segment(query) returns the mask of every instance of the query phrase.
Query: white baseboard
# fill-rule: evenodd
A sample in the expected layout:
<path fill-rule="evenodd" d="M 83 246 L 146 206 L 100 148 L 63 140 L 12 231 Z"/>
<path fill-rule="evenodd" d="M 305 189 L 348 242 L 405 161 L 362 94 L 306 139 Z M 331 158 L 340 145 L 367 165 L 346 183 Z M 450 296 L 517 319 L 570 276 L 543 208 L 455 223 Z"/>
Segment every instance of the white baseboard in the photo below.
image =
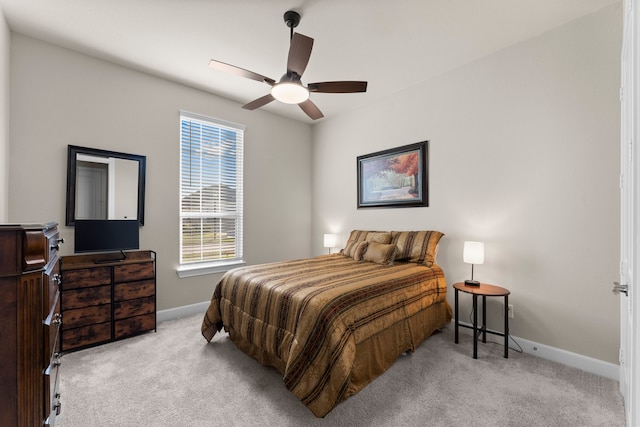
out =
<path fill-rule="evenodd" d="M 530 354 L 559 363 L 614 380 L 619 382 L 619 377 L 620 369 L 619 365 L 571 352 L 562 349 L 531 341 L 523 338 L 511 336 L 522 348 L 525 353 Z M 472 330 L 467 328 L 460 328 L 460 332 L 472 335 Z M 468 322 L 459 322 L 462 324 L 473 326 Z M 513 341 L 510 341 L 510 346 L 513 346 Z M 451 326 L 454 327 L 453 320 Z M 502 336 L 498 338 L 502 341 Z"/>
<path fill-rule="evenodd" d="M 525 353 L 532 354 L 550 360 L 608 378 L 619 381 L 620 366 L 615 364 L 553 347 L 527 340 L 523 338 L 514 337 L 522 347 Z"/>
<path fill-rule="evenodd" d="M 169 309 L 161 310 L 157 312 L 157 321 L 160 322 L 168 320 L 172 320 L 178 318 L 200 313 L 200 314 L 204 315 L 209 305 L 210 301 L 202 302 L 179 307 Z"/>
<path fill-rule="evenodd" d="M 522 348 L 524 352 L 549 360 L 586 371 L 604 377 L 619 381 L 619 377 L 620 369 L 619 365 L 571 352 L 558 348 L 538 343 L 519 337 L 512 337 Z M 179 318 L 199 313 L 204 315 L 209 305 L 209 301 L 163 310 L 157 312 L 157 322 Z M 467 328 L 461 328 L 459 332 L 471 335 L 473 330 Z M 459 324 L 472 325 L 466 322 L 460 322 Z M 510 345 L 514 345 L 511 340 Z M 451 326 L 453 328 L 453 320 Z"/>

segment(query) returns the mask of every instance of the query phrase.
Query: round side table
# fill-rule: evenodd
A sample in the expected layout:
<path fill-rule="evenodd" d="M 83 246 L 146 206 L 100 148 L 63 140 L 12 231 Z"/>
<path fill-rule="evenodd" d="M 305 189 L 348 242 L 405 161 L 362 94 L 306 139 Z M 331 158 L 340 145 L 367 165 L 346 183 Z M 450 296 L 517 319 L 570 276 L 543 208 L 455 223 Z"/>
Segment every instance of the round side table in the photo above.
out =
<path fill-rule="evenodd" d="M 482 333 L 482 341 L 486 344 L 486 332 L 496 335 L 504 337 L 504 358 L 508 358 L 509 317 L 508 316 L 508 297 L 510 293 L 508 289 L 495 285 L 482 283 L 478 286 L 469 286 L 462 282 L 458 282 L 453 285 L 455 292 L 455 343 L 459 343 L 459 326 L 465 327 L 473 329 L 474 342 L 473 353 L 473 358 L 477 360 L 478 324 L 478 306 L 477 302 L 478 296 L 482 296 L 482 326 L 480 330 Z M 486 324 L 486 297 L 499 297 L 504 297 L 504 333 L 491 331 L 487 331 Z M 460 291 L 471 294 L 473 299 L 473 326 L 463 325 L 459 325 L 459 318 L 458 295 Z"/>

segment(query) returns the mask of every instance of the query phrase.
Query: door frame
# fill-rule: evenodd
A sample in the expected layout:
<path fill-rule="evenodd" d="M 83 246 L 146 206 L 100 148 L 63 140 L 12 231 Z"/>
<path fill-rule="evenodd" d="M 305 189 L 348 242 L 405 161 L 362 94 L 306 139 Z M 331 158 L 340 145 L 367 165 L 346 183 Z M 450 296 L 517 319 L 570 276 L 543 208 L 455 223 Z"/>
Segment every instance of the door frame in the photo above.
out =
<path fill-rule="evenodd" d="M 624 399 L 627 425 L 632 426 L 638 424 L 639 418 L 638 409 L 640 405 L 640 377 L 637 371 L 640 366 L 640 353 L 636 347 L 640 343 L 638 315 L 640 308 L 640 299 L 635 297 L 635 272 L 640 271 L 640 251 L 638 245 L 638 236 L 640 197 L 640 159 L 635 144 L 640 126 L 638 115 L 640 102 L 640 75 L 640 31 L 638 27 L 640 16 L 639 6 L 637 0 L 625 0 L 623 4 L 623 43 L 621 55 L 621 87 L 620 91 L 621 109 L 621 130 L 620 134 L 621 160 L 620 189 L 621 201 L 620 284 L 627 286 L 627 295 L 620 293 L 620 391 Z"/>

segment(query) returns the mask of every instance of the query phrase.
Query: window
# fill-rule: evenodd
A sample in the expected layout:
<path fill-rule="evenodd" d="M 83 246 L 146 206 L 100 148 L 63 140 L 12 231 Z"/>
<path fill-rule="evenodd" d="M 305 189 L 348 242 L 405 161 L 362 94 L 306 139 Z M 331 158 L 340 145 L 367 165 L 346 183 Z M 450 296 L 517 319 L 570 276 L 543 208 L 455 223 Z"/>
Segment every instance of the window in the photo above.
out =
<path fill-rule="evenodd" d="M 177 273 L 182 277 L 218 271 L 222 271 L 230 265 L 242 263 L 243 249 L 242 241 L 243 211 L 243 144 L 244 126 L 181 111 L 180 120 L 180 156 L 181 160 L 180 173 L 180 266 Z"/>

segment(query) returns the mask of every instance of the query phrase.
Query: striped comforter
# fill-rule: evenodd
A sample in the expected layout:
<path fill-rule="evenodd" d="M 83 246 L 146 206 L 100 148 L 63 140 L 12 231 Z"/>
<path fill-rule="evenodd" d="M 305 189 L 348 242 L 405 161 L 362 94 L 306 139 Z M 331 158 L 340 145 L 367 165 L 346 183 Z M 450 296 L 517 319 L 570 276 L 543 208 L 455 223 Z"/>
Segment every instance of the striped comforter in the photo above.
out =
<path fill-rule="evenodd" d="M 358 262 L 338 254 L 238 268 L 225 274 L 215 289 L 211 303 L 203 319 L 202 334 L 209 341 L 223 328 L 240 348 L 262 363 L 276 367 L 283 374 L 285 384 L 317 417 L 323 417 L 340 402 L 363 387 L 381 372 L 363 380 L 353 361 L 370 359 L 373 364 L 380 363 L 379 359 L 395 360 L 403 351 L 412 350 L 432 331 L 450 321 L 451 310 L 445 299 L 446 284 L 443 272 L 436 264 L 430 267 L 413 263 L 398 263 L 389 266 L 368 262 Z M 395 341 L 387 350 L 378 343 L 369 347 L 389 354 L 356 355 L 358 344 L 368 342 L 379 333 L 397 327 L 382 342 Z M 443 315 L 436 316 L 436 325 L 428 325 L 407 321 L 424 318 L 420 314 L 435 304 L 442 307 Z M 357 376 L 359 384 L 352 384 Z"/>

